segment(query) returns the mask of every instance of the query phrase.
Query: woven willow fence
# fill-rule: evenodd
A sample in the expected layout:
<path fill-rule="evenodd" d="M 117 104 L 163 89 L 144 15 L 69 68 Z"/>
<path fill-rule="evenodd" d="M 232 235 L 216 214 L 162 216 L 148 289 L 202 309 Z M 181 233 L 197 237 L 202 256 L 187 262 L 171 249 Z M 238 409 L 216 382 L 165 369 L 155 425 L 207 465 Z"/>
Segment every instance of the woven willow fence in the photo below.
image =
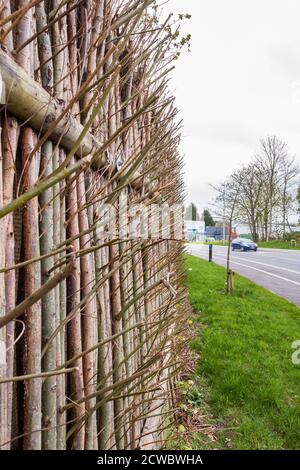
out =
<path fill-rule="evenodd" d="M 152 0 L 1 0 L 0 5 L 0 65 L 2 89 L 1 118 L 0 202 L 0 449 L 115 449 L 158 448 L 163 445 L 166 429 L 172 425 L 175 407 L 174 394 L 179 368 L 180 352 L 184 342 L 181 333 L 186 324 L 185 292 L 182 287 L 181 242 L 174 234 L 176 216 L 166 209 L 182 203 L 181 159 L 178 154 L 179 131 L 173 99 L 168 92 L 168 76 L 177 53 L 169 18 L 162 23 Z M 167 219 L 169 231 L 160 230 Z"/>

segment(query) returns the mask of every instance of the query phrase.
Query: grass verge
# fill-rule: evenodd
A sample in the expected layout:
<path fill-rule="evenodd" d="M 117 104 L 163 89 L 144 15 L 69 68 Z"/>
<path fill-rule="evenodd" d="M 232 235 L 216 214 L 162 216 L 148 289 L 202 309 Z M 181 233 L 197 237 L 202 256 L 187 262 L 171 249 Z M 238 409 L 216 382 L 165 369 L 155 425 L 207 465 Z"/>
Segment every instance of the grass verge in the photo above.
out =
<path fill-rule="evenodd" d="M 295 249 L 299 250 L 300 248 L 300 243 L 299 239 L 297 242 L 297 246 L 291 246 L 291 242 L 290 241 L 278 240 L 271 240 L 273 241 L 263 242 L 259 242 L 258 246 L 262 248 L 269 248 L 286 249 L 290 249 L 295 250 Z"/>
<path fill-rule="evenodd" d="M 190 244 L 201 245 L 211 245 L 209 244 L 220 246 L 228 246 L 228 243 L 223 241 L 216 241 L 212 242 L 189 242 Z"/>
<path fill-rule="evenodd" d="M 190 300 L 196 316 L 197 336 L 193 343 L 193 347 L 201 356 L 197 370 L 190 386 L 183 384 L 185 405 L 192 403 L 187 412 L 190 416 L 196 407 L 198 415 L 203 416 L 203 423 L 215 421 L 214 432 L 210 435 L 193 430 L 182 439 L 185 447 L 196 449 L 203 448 L 260 449 L 300 449 L 300 365 L 292 365 L 292 343 L 296 340 L 300 340 L 300 312 L 299 308 L 239 275 L 235 277 L 236 289 L 232 296 L 225 295 L 225 269 L 192 256 L 186 256 L 188 285 Z"/>

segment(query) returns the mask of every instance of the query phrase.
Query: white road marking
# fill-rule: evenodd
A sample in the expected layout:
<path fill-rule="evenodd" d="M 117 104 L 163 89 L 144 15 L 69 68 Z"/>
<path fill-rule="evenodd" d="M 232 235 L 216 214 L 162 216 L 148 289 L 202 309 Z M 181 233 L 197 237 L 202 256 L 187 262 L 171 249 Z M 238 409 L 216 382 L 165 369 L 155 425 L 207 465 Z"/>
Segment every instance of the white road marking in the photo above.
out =
<path fill-rule="evenodd" d="M 249 259 L 248 259 L 245 261 L 252 263 L 262 265 L 268 267 L 275 268 L 273 269 L 283 270 L 292 273 L 300 275 L 300 271 L 291 270 L 291 269 L 278 266 L 272 265 L 265 263 L 256 261 Z M 223 255 L 215 254 L 215 256 L 217 256 L 221 257 Z M 232 261 L 232 258 L 231 259 Z"/>
<path fill-rule="evenodd" d="M 300 250 L 284 249 L 272 249 L 262 248 L 258 247 L 258 252 L 257 250 L 256 254 L 271 254 L 278 253 L 282 254 L 283 253 L 287 255 L 300 255 Z M 198 248 L 207 248 L 208 250 L 208 245 L 200 244 L 188 244 L 188 246 Z M 227 249 L 227 246 L 213 245 L 213 250 L 218 249 L 222 250 Z"/>
<path fill-rule="evenodd" d="M 292 283 L 296 285 L 300 286 L 300 282 L 297 282 L 287 278 L 269 272 L 261 269 L 256 268 L 252 266 L 244 264 L 231 260 L 231 264 L 232 263 L 249 268 L 256 271 L 263 273 L 268 275 L 282 280 L 288 282 Z M 226 258 L 221 258 L 225 261 L 226 261 Z"/>
<path fill-rule="evenodd" d="M 286 255 L 283 257 L 279 256 L 281 257 L 276 256 L 276 260 L 281 261 L 295 262 L 299 261 L 300 263 L 300 250 L 282 250 L 276 249 L 276 255 L 284 253 Z M 269 251 L 262 251 L 262 249 L 259 249 L 255 254 L 254 256 L 257 257 L 257 256 L 262 257 L 270 255 L 274 256 L 275 249 L 269 249 Z M 193 249 L 204 251 L 206 248 L 208 252 L 208 246 L 206 245 L 189 245 L 188 249 Z M 224 252 L 222 251 L 227 250 L 227 247 L 220 246 L 214 245 L 214 253 L 215 253 L 219 251 Z M 237 255 L 237 252 L 233 252 L 233 256 Z M 299 258 L 295 257 L 296 253 L 297 254 Z M 253 262 L 250 259 L 249 260 L 249 261 Z M 247 260 L 248 261 L 248 257 Z"/>

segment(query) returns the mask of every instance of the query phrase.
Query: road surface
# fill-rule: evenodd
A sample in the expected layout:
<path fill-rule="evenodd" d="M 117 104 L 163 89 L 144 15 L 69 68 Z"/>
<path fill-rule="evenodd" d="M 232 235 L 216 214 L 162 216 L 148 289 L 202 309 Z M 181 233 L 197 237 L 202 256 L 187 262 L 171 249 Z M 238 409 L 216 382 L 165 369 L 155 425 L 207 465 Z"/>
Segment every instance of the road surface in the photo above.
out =
<path fill-rule="evenodd" d="M 230 252 L 231 260 L 231 269 L 240 274 L 263 286 L 273 292 L 300 306 L 300 250 L 266 249 L 262 248 L 255 252 L 242 252 L 238 251 Z M 219 265 L 226 266 L 227 247 L 213 245 L 213 261 Z M 208 260 L 208 245 L 189 244 L 186 251 L 191 254 Z"/>

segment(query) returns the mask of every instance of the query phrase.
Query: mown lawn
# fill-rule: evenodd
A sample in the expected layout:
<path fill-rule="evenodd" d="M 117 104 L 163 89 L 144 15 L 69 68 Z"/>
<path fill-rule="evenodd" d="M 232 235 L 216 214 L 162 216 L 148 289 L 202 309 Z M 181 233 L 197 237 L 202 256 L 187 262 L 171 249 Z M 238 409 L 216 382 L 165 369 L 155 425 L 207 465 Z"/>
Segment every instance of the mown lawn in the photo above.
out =
<path fill-rule="evenodd" d="M 221 246 L 227 246 L 228 244 L 227 242 L 221 241 L 215 241 L 213 242 L 190 242 L 188 243 L 199 245 L 199 244 L 202 245 L 209 245 L 211 244 Z"/>
<path fill-rule="evenodd" d="M 300 242 L 298 239 L 297 241 L 297 245 L 295 246 L 291 246 L 291 242 L 290 241 L 278 240 L 271 240 L 273 241 L 263 242 L 259 242 L 258 246 L 264 248 L 268 248 L 287 249 L 300 249 Z"/>
<path fill-rule="evenodd" d="M 217 423 L 224 422 L 224 427 L 229 429 L 218 433 L 218 442 L 211 442 L 201 434 L 194 434 L 189 444 L 194 448 L 271 449 L 300 449 L 300 365 L 293 365 L 291 357 L 293 352 L 292 345 L 293 341 L 300 340 L 300 309 L 296 306 L 240 276 L 235 277 L 236 291 L 230 296 L 225 295 L 225 269 L 198 258 L 186 255 L 186 260 L 189 295 L 193 308 L 196 313 L 197 337 L 193 345 L 200 355 L 196 378 L 203 387 L 205 398 L 205 412 L 209 406 L 209 411 L 215 418 Z"/>

